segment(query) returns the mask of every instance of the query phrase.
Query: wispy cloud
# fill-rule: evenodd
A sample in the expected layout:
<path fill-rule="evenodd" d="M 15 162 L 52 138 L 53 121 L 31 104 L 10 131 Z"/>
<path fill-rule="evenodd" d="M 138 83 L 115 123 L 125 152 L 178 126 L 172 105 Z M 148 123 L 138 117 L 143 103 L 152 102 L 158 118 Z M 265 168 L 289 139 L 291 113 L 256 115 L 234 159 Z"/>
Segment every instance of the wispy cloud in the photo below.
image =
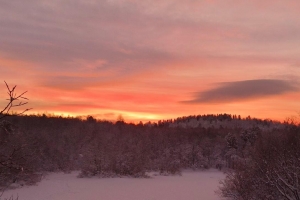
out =
<path fill-rule="evenodd" d="M 221 103 L 242 101 L 252 99 L 256 99 L 270 96 L 283 94 L 283 93 L 299 91 L 299 88 L 295 87 L 293 84 L 288 81 L 282 80 L 259 79 L 257 80 L 249 80 L 233 82 L 221 83 L 219 87 L 206 91 L 197 93 L 193 99 L 189 101 L 185 101 L 185 103 Z"/>

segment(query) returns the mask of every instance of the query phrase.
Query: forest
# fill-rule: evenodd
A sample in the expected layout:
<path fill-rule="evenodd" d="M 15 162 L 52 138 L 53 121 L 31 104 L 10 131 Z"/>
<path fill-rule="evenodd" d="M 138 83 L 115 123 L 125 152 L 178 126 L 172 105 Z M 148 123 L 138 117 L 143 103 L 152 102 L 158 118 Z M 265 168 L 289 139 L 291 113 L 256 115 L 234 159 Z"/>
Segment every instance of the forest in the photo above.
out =
<path fill-rule="evenodd" d="M 77 169 L 81 171 L 80 177 L 116 177 L 121 176 L 146 177 L 146 171 L 156 171 L 165 175 L 178 174 L 184 169 L 200 169 L 217 168 L 225 171 L 228 175 L 222 184 L 221 191 L 223 196 L 233 199 L 265 199 L 267 194 L 269 199 L 277 199 L 278 195 L 285 199 L 298 199 L 299 192 L 300 156 L 300 128 L 296 125 L 253 119 L 233 119 L 230 114 L 214 115 L 192 116 L 171 121 L 162 121 L 158 123 L 138 124 L 130 124 L 120 121 L 115 122 L 99 121 L 90 116 L 86 119 L 39 116 L 10 116 L 1 121 L 0 144 L 0 182 L 3 189 L 12 184 L 33 184 L 41 179 L 44 173 L 62 171 L 67 173 Z M 204 122 L 205 127 L 200 124 L 196 127 L 187 126 L 191 122 Z M 254 194 L 259 189 L 265 192 Z M 185 128 L 181 125 L 185 123 Z"/>

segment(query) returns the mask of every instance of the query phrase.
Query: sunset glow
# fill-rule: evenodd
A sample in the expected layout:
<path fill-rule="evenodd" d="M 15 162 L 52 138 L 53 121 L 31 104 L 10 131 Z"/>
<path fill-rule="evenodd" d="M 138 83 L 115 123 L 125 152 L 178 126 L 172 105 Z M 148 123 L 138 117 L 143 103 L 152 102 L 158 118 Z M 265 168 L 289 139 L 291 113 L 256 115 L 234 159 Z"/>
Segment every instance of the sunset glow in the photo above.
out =
<path fill-rule="evenodd" d="M 28 114 L 41 114 L 46 113 L 67 116 L 84 116 L 91 115 L 99 119 L 116 120 L 121 114 L 126 122 L 153 121 L 190 115 L 226 113 L 278 120 L 284 120 L 299 113 L 300 109 L 300 1 L 289 0 L 243 1 L 201 0 L 197 1 L 161 0 L 144 1 L 130 0 L 84 0 L 63 1 L 28 0 L 0 1 L 0 80 L 5 81 L 11 86 L 17 85 L 17 92 L 28 91 L 29 102 L 28 107 L 33 108 Z M 0 107 L 5 105 L 7 96 L 4 82 L 0 91 Z"/>

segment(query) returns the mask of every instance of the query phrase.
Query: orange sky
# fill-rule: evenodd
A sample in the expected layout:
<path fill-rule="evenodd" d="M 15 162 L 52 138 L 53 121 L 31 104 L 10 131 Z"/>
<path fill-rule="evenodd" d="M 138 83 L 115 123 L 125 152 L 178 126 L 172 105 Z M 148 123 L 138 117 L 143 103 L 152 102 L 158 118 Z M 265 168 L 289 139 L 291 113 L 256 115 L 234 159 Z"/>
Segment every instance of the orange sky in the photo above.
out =
<path fill-rule="evenodd" d="M 127 122 L 152 121 L 189 115 L 227 113 L 280 120 L 297 115 L 300 110 L 300 90 L 299 86 L 300 66 L 300 2 L 293 0 L 280 1 L 276 0 L 256 1 L 224 0 L 188 0 L 184 1 L 174 0 L 147 0 L 143 1 L 131 0 L 75 0 L 71 1 L 21 0 L 0 2 L 0 80 L 6 81 L 12 86 L 16 84 L 19 92 L 27 90 L 30 101 L 28 106 L 33 108 L 29 113 L 47 113 L 67 116 L 92 115 L 100 119 L 116 120 L 120 114 Z M 6 93 L 4 82 L 0 91 L 1 98 L 0 105 L 5 105 Z"/>

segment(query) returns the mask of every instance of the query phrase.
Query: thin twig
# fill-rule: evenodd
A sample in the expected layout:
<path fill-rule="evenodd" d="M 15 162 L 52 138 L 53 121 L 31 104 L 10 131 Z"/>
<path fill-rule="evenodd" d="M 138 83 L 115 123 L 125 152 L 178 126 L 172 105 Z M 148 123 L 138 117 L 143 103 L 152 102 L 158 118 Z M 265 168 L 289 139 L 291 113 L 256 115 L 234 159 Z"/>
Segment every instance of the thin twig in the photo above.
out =
<path fill-rule="evenodd" d="M 9 94 L 9 98 L 5 100 L 7 100 L 9 101 L 5 107 L 0 111 L 0 120 L 8 116 L 9 116 L 9 112 L 10 112 L 12 108 L 16 107 L 20 107 L 25 105 L 28 104 L 28 98 L 24 96 L 27 92 L 27 91 L 24 92 L 18 95 L 15 91 L 17 85 L 16 85 L 11 89 L 5 80 L 4 82 L 8 91 L 7 92 L 8 96 Z M 30 109 L 26 109 L 16 115 L 21 115 L 28 111 L 32 109 L 33 108 L 28 108 Z M 24 100 L 26 101 L 21 101 L 19 100 Z M 16 101 L 20 101 L 17 103 L 16 102 Z M 16 104 L 14 104 L 15 102 Z"/>

